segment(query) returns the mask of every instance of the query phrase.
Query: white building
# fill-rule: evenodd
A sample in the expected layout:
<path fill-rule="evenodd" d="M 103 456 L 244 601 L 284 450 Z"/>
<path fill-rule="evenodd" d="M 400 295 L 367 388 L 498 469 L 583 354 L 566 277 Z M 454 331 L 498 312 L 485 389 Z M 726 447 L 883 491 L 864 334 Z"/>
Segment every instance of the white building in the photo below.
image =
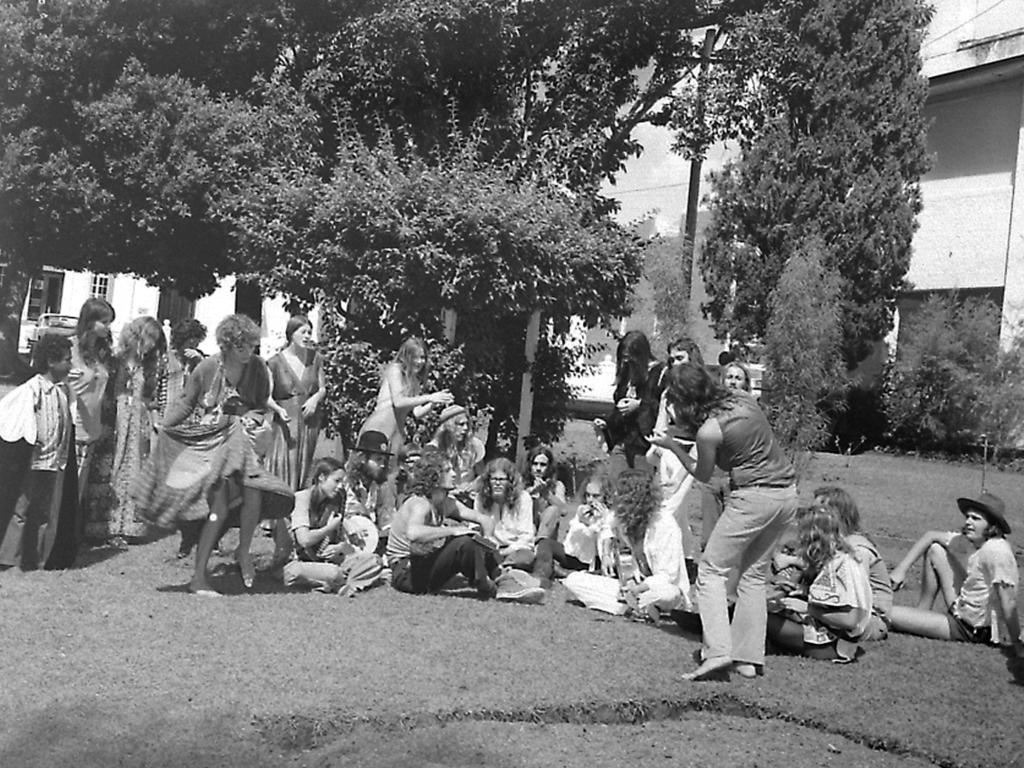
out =
<path fill-rule="evenodd" d="M 182 318 L 194 317 L 205 325 L 210 333 L 202 346 L 204 352 L 213 353 L 217 348 L 212 334 L 218 322 L 229 313 L 244 312 L 260 322 L 262 333 L 261 354 L 270 355 L 284 345 L 284 331 L 289 315 L 282 298 L 263 298 L 256 289 L 239 282 L 233 277 L 225 278 L 212 293 L 195 301 L 183 298 L 175 291 L 162 290 L 130 275 L 76 272 L 47 268 L 32 282 L 22 315 L 22 350 L 26 349 L 28 336 L 33 331 L 41 314 L 56 313 L 76 317 L 83 302 L 90 297 L 100 297 L 110 302 L 116 313 L 113 329 L 115 340 L 123 325 L 134 318 L 147 315 L 156 317 L 168 327 Z"/>

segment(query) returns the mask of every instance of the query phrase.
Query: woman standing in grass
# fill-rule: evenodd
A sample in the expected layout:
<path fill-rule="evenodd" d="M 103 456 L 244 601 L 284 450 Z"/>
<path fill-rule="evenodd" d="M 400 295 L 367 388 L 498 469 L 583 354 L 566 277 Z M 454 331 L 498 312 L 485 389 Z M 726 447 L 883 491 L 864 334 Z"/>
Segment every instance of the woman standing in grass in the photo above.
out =
<path fill-rule="evenodd" d="M 891 573 L 894 590 L 903 587 L 909 568 L 918 560 L 922 560 L 923 567 L 921 588 L 917 606 L 893 606 L 891 619 L 893 630 L 938 639 L 1012 646 L 1017 655 L 1024 655 L 1016 596 L 1019 577 L 1013 551 L 1005 537 L 1011 532 L 1006 520 L 1004 502 L 996 495 L 983 491 L 978 497 L 958 497 L 957 504 L 964 516 L 964 523 L 960 532 L 931 531 L 924 534 Z M 972 551 L 965 567 L 950 551 L 964 542 Z"/>
<path fill-rule="evenodd" d="M 79 483 L 78 487 L 80 504 L 86 499 L 90 468 L 95 446 L 103 435 L 102 410 L 110 374 L 112 351 L 112 339 L 110 327 L 115 318 L 114 308 L 105 300 L 93 297 L 86 300 L 81 308 L 75 335 L 72 339 L 72 369 L 67 379 L 71 397 L 71 406 L 75 429 L 76 453 Z"/>
<path fill-rule="evenodd" d="M 448 406 L 453 402 L 453 395 L 447 390 L 423 394 L 429 370 L 429 362 L 426 347 L 419 339 L 412 337 L 402 343 L 393 361 L 382 368 L 380 386 L 374 410 L 360 429 L 360 434 L 370 431 L 380 432 L 388 437 L 390 454 L 395 457 L 404 440 L 404 428 L 406 420 L 410 413 L 417 418 L 423 418 L 435 405 Z"/>
<path fill-rule="evenodd" d="M 136 514 L 136 505 L 130 495 L 130 489 L 144 462 L 149 456 L 154 429 L 160 422 L 158 397 L 166 371 L 166 341 L 161 324 L 154 318 L 146 316 L 134 319 L 123 328 L 119 338 L 113 387 L 116 417 L 112 445 L 105 439 L 108 450 L 98 449 L 96 462 L 100 472 L 109 474 L 109 493 L 99 510 L 101 519 L 91 522 L 91 533 L 101 538 L 110 538 L 118 547 L 137 540 L 146 533 L 147 523 Z"/>
<path fill-rule="evenodd" d="M 204 521 L 197 548 L 190 590 L 199 595 L 217 596 L 208 581 L 207 566 L 212 550 L 229 521 L 237 520 L 240 530 L 236 559 L 245 589 L 254 586 L 255 570 L 249 549 L 260 517 L 277 518 L 291 513 L 294 494 L 289 487 L 260 466 L 256 447 L 268 432 L 268 412 L 271 408 L 269 372 L 265 362 L 254 353 L 259 340 L 259 328 L 246 315 L 229 315 L 218 325 L 215 334 L 220 351 L 199 364 L 188 379 L 185 390 L 175 402 L 169 404 L 155 450 L 133 488 L 133 496 L 146 518 L 156 526 L 173 527 L 184 521 Z M 199 420 L 188 424 L 194 412 L 198 412 Z"/>
<path fill-rule="evenodd" d="M 647 439 L 655 427 L 662 390 L 663 365 L 652 354 L 649 341 L 645 334 L 639 331 L 630 331 L 620 340 L 616 352 L 616 381 L 613 396 L 614 406 L 606 418 L 595 419 L 593 425 L 606 450 L 610 452 L 617 446 L 621 446 L 629 469 L 634 468 L 637 455 L 644 456 L 649 446 Z"/>
<path fill-rule="evenodd" d="M 688 363 L 674 368 L 668 373 L 666 393 L 675 423 L 696 434 L 697 459 L 690 457 L 691 442 L 681 442 L 665 434 L 653 436 L 652 443 L 672 451 L 697 481 L 708 482 L 716 465 L 730 475 L 730 489 L 722 516 L 711 535 L 698 567 L 697 598 L 703 629 L 703 662 L 685 679 L 700 680 L 731 668 L 743 676 L 753 677 L 764 664 L 766 621 L 766 582 L 771 553 L 797 510 L 797 495 L 794 469 L 778 443 L 762 410 L 749 394 L 723 389 L 703 367 Z M 736 605 L 730 622 L 728 610 L 728 584 L 735 584 Z"/>
<path fill-rule="evenodd" d="M 307 486 L 317 440 L 320 432 L 321 404 L 326 394 L 326 383 L 322 359 L 314 344 L 312 325 L 305 315 L 295 315 L 288 320 L 285 332 L 287 346 L 267 361 L 272 377 L 272 399 L 285 411 L 275 430 L 275 439 L 267 460 L 269 469 L 295 490 Z"/>

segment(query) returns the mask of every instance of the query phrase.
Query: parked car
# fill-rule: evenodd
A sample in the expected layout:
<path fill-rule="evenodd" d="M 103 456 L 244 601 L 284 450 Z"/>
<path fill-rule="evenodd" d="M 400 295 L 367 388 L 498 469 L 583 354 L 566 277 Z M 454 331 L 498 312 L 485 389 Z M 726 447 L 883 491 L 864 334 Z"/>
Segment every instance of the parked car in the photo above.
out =
<path fill-rule="evenodd" d="M 56 334 L 69 337 L 75 335 L 77 327 L 78 318 L 74 316 L 55 313 L 43 313 L 39 318 L 34 328 L 30 327 L 28 337 L 29 348 L 31 349 L 37 339 L 46 334 Z"/>

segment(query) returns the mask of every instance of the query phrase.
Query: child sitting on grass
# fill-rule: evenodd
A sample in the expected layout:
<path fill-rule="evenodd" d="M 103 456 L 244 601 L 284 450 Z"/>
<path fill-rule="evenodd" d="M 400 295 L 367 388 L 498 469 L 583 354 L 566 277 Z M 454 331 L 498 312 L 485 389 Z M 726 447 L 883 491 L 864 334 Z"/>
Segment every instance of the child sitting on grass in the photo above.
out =
<path fill-rule="evenodd" d="M 45 566 L 56 539 L 65 471 L 69 458 L 69 448 L 72 429 L 68 393 L 63 383 L 71 368 L 71 341 L 67 338 L 47 333 L 36 342 L 33 361 L 37 374 L 0 400 L 0 438 L 10 447 L 22 441 L 32 447 L 24 465 L 8 458 L 8 454 L 15 455 L 16 451 L 4 451 L 4 469 L 13 474 L 2 490 L 3 497 L 0 501 L 0 569 L 17 566 L 26 571 Z"/>
<path fill-rule="evenodd" d="M 767 635 L 776 648 L 802 654 L 811 658 L 836 661 L 841 663 L 855 661 L 860 652 L 859 644 L 871 618 L 871 592 L 867 571 L 855 557 L 853 547 L 846 541 L 839 515 L 831 506 L 816 504 L 798 512 L 798 557 L 804 562 L 803 583 L 806 588 L 806 601 L 792 595 L 775 601 L 769 608 Z"/>
<path fill-rule="evenodd" d="M 928 531 L 918 540 L 891 573 L 892 587 L 898 590 L 905 582 L 908 570 L 920 558 L 924 564 L 917 607 L 893 606 L 891 618 L 893 630 L 938 639 L 1012 646 L 1018 656 L 1024 655 L 1016 599 L 1018 571 L 1012 550 L 1005 538 L 1011 531 L 1006 519 L 1004 502 L 996 495 L 983 491 L 978 497 L 958 497 L 957 504 L 965 519 L 961 532 Z M 973 551 L 965 566 L 950 552 L 965 541 Z"/>
<path fill-rule="evenodd" d="M 892 603 L 892 586 L 888 569 L 873 541 L 861 531 L 861 521 L 858 507 L 848 492 L 836 486 L 823 486 L 814 491 L 816 502 L 830 507 L 837 513 L 846 541 L 852 548 L 855 556 L 867 571 L 871 589 L 872 615 L 861 641 L 885 640 L 888 636 Z"/>

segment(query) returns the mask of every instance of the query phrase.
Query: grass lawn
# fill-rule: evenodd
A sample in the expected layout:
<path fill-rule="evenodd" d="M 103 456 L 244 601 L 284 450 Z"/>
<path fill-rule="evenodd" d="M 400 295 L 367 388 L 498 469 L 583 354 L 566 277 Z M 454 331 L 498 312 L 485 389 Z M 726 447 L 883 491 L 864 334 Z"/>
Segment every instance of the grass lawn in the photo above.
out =
<path fill-rule="evenodd" d="M 0 574 L 0 675 L 0 766 L 298 766 L 309 765 L 582 766 L 627 764 L 804 766 L 887 765 L 1024 766 L 1024 673 L 997 650 L 900 636 L 873 647 L 857 665 L 839 666 L 784 656 L 769 658 L 765 678 L 694 684 L 679 680 L 699 642 L 670 625 L 655 628 L 589 612 L 567 602 L 567 592 L 558 586 L 541 607 L 483 603 L 469 597 L 412 597 L 381 588 L 353 599 L 285 592 L 269 574 L 261 574 L 254 594 L 241 594 L 241 582 L 224 560 L 215 584 L 232 596 L 206 600 L 185 594 L 190 565 L 174 560 L 175 537 L 121 551 L 91 550 L 73 571 Z M 866 522 L 890 563 L 925 529 L 959 527 L 954 496 L 979 490 L 979 469 L 875 454 L 851 456 L 820 455 L 802 485 L 807 493 L 822 481 L 843 484 L 858 498 Z M 1007 500 L 1016 553 L 1024 542 L 1024 476 L 990 471 L 987 487 Z M 573 428 L 566 445 L 584 444 L 585 428 Z M 910 602 L 918 574 L 896 599 Z M 259 539 L 260 555 L 269 556 L 270 540 Z"/>

